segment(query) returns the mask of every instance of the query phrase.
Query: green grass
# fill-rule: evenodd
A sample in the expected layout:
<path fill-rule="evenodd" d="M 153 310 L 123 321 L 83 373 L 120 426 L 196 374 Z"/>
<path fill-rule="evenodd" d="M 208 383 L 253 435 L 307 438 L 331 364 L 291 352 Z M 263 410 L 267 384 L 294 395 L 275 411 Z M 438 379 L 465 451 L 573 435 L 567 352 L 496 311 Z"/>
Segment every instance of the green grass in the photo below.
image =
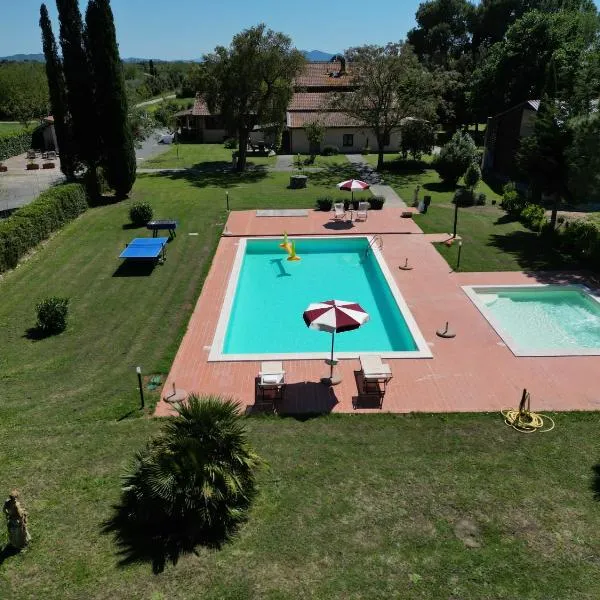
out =
<path fill-rule="evenodd" d="M 185 598 L 278 600 L 284 598 L 330 599 L 389 598 L 597 598 L 600 594 L 598 569 L 600 512 L 594 493 L 600 493 L 600 478 L 594 480 L 592 468 L 598 461 L 599 414 L 563 414 L 552 433 L 524 436 L 504 427 L 499 415 L 379 416 L 368 415 L 334 416 L 304 420 L 253 417 L 247 421 L 250 440 L 269 464 L 259 475 L 259 494 L 247 524 L 220 552 L 201 549 L 156 577 L 147 564 L 119 568 L 112 540 L 99 532 L 119 495 L 120 475 L 127 469 L 131 457 L 160 426 L 161 422 L 139 415 L 135 368 L 139 364 L 147 376 L 168 371 L 213 255 L 225 218 L 223 191 L 228 188 L 234 209 L 313 206 L 315 196 L 342 178 L 337 168 L 309 175 L 309 190 L 286 190 L 288 174 L 255 171 L 241 176 L 216 173 L 139 176 L 130 201 L 92 209 L 58 233 L 17 269 L 0 278 L 0 386 L 0 478 L 6 488 L 19 487 L 28 513 L 33 542 L 25 554 L 7 558 L 0 568 L 0 598 L 78 599 L 83 598 Z M 169 244 L 166 263 L 147 276 L 120 276 L 118 254 L 127 240 L 146 231 L 128 228 L 128 204 L 141 198 L 153 204 L 155 216 L 179 218 L 178 237 Z M 71 297 L 70 324 L 64 334 L 41 340 L 28 339 L 27 331 L 35 322 L 34 305 L 39 298 L 53 294 Z M 462 520 L 472 527 L 478 548 L 467 548 L 459 524 Z M 151 409 L 156 396 L 146 395 Z M 0 546 L 7 540 L 1 529 Z"/>
<path fill-rule="evenodd" d="M 18 133 L 26 129 L 21 123 L 0 123 L 0 136 L 16 133 Z M 29 129 L 35 123 L 33 122 L 29 123 Z"/>
<path fill-rule="evenodd" d="M 345 154 L 341 154 L 326 156 L 316 155 L 313 163 L 309 163 L 309 155 L 300 155 L 302 163 L 308 167 L 330 168 L 335 167 L 345 167 L 349 164 Z M 294 155 L 294 165 L 297 165 L 297 155 Z"/>
<path fill-rule="evenodd" d="M 177 168 L 218 169 L 231 165 L 233 150 L 225 148 L 222 144 L 198 144 L 184 143 L 173 145 L 165 152 L 153 158 L 143 161 L 140 166 L 146 168 Z M 247 161 L 249 165 L 274 165 L 277 157 L 254 156 L 249 153 Z"/>
<path fill-rule="evenodd" d="M 179 106 L 179 110 L 184 110 L 193 106 L 194 102 L 194 98 L 170 98 L 163 101 L 168 103 L 174 102 Z M 161 105 L 163 102 L 155 102 L 157 103 L 146 105 L 144 106 L 145 110 L 152 115 Z"/>

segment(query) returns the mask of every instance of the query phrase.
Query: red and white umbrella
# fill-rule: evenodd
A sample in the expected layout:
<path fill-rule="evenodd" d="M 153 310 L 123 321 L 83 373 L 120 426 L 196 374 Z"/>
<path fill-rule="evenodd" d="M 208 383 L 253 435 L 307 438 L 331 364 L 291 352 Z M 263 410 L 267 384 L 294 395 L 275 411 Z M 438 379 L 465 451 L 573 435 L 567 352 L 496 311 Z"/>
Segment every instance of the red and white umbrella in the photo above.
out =
<path fill-rule="evenodd" d="M 330 300 L 322 302 L 310 304 L 303 314 L 303 319 L 308 327 L 317 330 L 332 333 L 331 353 L 330 365 L 331 367 L 329 382 L 333 383 L 334 349 L 335 334 L 356 329 L 360 327 L 369 320 L 369 315 L 358 303 L 338 300 Z"/>
<path fill-rule="evenodd" d="M 352 201 L 353 199 L 353 195 L 354 191 L 363 191 L 369 189 L 370 185 L 363 181 L 354 179 L 350 179 L 337 184 L 337 186 L 340 190 L 351 191 L 352 193 Z"/>

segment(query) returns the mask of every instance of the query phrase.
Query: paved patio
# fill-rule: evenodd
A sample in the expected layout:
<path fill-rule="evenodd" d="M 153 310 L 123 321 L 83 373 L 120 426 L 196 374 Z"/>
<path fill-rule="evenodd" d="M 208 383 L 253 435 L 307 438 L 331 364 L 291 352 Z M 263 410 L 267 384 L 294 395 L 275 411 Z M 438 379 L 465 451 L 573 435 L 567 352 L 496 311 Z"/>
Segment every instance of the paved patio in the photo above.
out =
<path fill-rule="evenodd" d="M 543 283 L 560 281 L 592 283 L 585 274 L 504 272 L 500 273 L 454 273 L 431 244 L 445 236 L 425 236 L 411 219 L 401 219 L 399 210 L 385 209 L 377 215 L 374 211 L 366 223 L 354 224 L 349 230 L 330 229 L 327 215 L 315 212 L 304 218 L 257 218 L 252 211 L 231 213 L 226 229 L 234 235 L 221 238 L 212 266 L 165 385 L 163 394 L 168 395 L 174 384 L 185 391 L 234 397 L 250 410 L 255 406 L 255 378 L 259 370 L 259 361 L 208 363 L 208 356 L 237 247 L 237 236 L 281 235 L 284 230 L 292 235 L 380 233 L 383 240 L 383 254 L 396 282 L 433 353 L 433 359 L 404 359 L 388 360 L 394 376 L 388 387 L 382 410 L 401 413 L 414 411 L 433 412 L 494 411 L 517 405 L 523 388 L 531 391 L 533 410 L 594 410 L 600 408 L 600 357 L 515 357 L 461 289 L 461 285 Z M 286 361 L 284 365 L 288 387 L 286 397 L 279 407 L 280 413 L 327 412 L 374 412 L 373 408 L 361 403 L 357 390 L 358 359 L 341 360 L 338 370 L 344 379 L 340 385 L 330 389 L 317 382 L 329 369 L 322 360 Z M 458 335 L 453 339 L 441 339 L 434 334 L 447 320 Z M 172 413 L 171 405 L 161 400 L 156 409 L 157 416 Z M 408 258 L 412 271 L 403 271 L 397 268 Z"/>

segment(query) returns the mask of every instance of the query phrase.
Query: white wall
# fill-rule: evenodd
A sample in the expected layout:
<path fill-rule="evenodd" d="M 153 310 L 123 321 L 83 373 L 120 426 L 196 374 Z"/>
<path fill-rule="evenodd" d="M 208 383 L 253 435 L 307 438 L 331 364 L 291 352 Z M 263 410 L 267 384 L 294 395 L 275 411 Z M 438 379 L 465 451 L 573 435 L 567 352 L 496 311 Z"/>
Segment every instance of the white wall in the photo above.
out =
<path fill-rule="evenodd" d="M 321 149 L 327 145 L 333 145 L 339 148 L 340 153 L 357 153 L 362 151 L 367 144 L 367 140 L 372 152 L 377 152 L 377 147 L 376 136 L 372 130 L 361 128 L 327 128 L 324 139 L 321 145 Z M 294 154 L 298 153 L 305 154 L 309 153 L 309 142 L 303 129 L 290 129 L 290 137 L 291 153 Z M 393 132 L 390 137 L 390 144 L 384 148 L 387 151 L 399 151 L 401 137 L 400 132 Z M 343 134 L 353 134 L 353 146 L 343 146 Z"/>

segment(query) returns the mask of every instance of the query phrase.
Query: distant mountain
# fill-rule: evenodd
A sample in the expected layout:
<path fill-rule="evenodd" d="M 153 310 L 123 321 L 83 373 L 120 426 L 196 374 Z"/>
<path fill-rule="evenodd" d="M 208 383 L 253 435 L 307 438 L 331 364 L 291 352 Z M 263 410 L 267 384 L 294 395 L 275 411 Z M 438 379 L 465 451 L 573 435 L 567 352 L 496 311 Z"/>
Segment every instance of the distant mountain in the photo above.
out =
<path fill-rule="evenodd" d="M 309 51 L 305 50 L 301 52 L 303 52 L 306 58 L 310 62 L 318 62 L 329 61 L 335 54 L 325 52 L 318 50 L 313 50 Z"/>
<path fill-rule="evenodd" d="M 21 62 L 25 61 L 36 62 L 45 62 L 45 58 L 43 54 L 17 54 L 9 56 L 0 57 L 0 61 L 10 61 Z"/>

